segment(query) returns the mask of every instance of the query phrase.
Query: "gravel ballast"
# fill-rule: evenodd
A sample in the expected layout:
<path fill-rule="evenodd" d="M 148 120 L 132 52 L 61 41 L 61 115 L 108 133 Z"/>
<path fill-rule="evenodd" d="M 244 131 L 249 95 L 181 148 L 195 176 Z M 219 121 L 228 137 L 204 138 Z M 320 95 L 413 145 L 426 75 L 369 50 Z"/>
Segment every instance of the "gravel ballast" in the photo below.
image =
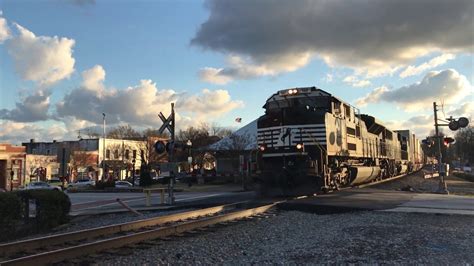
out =
<path fill-rule="evenodd" d="M 169 241 L 164 241 L 145 249 L 133 249 L 131 255 L 119 256 L 105 255 L 98 260 L 100 264 L 116 265 L 143 264 L 190 264 L 194 265 L 209 264 L 288 264 L 349 263 L 430 264 L 465 264 L 474 262 L 474 231 L 472 227 L 474 217 L 470 216 L 374 212 L 357 212 L 340 214 L 320 215 L 293 211 L 289 211 L 270 218 L 256 219 L 222 227 L 210 232 L 180 238 L 176 237 Z"/>

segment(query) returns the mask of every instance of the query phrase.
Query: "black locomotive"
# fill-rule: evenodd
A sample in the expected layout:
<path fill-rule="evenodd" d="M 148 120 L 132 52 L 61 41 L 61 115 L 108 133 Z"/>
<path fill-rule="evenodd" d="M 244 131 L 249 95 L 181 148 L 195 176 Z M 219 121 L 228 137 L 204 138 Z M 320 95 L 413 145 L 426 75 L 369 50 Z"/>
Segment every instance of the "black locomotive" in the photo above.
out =
<path fill-rule="evenodd" d="M 417 170 L 421 168 L 423 161 L 423 154 L 419 142 L 409 130 L 390 130 L 374 117 L 366 114 L 361 114 L 357 108 L 322 90 L 315 87 L 284 89 L 272 95 L 264 104 L 265 114 L 258 119 L 259 174 L 257 178 L 263 189 L 276 188 L 285 193 L 300 192 L 310 192 L 320 190 L 333 190 L 342 187 L 360 184 L 382 179 Z"/>

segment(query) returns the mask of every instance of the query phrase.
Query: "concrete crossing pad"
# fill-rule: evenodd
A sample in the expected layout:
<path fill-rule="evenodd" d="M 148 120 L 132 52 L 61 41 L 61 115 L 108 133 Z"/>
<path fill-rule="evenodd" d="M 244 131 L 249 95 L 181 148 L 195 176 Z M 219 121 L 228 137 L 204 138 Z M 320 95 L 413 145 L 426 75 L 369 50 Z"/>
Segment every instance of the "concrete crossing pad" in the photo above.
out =
<path fill-rule="evenodd" d="M 385 190 L 370 188 L 364 188 L 360 189 L 350 189 L 333 193 L 319 195 L 302 199 L 294 200 L 281 204 L 281 209 L 297 210 L 320 213 L 333 213 L 349 211 L 366 210 L 401 212 L 434 213 L 445 214 L 453 214 L 474 215 L 474 197 L 470 196 L 464 196 L 410 192 Z"/>

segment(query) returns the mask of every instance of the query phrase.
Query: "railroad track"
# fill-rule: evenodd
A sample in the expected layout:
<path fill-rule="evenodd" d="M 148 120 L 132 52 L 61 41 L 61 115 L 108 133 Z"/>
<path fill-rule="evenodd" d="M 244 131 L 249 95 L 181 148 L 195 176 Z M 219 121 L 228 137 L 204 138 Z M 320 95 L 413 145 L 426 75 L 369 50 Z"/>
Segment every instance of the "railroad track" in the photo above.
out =
<path fill-rule="evenodd" d="M 138 243 L 159 238 L 163 238 L 188 232 L 194 232 L 194 230 L 222 223 L 246 218 L 264 213 L 275 207 L 277 202 L 253 208 L 244 209 L 238 208 L 243 203 L 237 203 L 213 207 L 136 221 L 60 234 L 3 244 L 0 245 L 0 265 L 42 265 L 61 262 L 66 260 Z"/>

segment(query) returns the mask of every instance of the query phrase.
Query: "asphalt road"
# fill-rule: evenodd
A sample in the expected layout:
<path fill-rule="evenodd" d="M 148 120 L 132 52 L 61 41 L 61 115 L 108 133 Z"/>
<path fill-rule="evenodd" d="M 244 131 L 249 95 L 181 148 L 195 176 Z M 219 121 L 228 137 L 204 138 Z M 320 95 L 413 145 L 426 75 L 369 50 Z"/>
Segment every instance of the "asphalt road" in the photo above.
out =
<path fill-rule="evenodd" d="M 87 213 L 96 212 L 94 213 L 118 210 L 125 210 L 116 200 L 118 198 L 132 208 L 146 208 L 144 193 L 126 192 L 121 192 L 119 193 L 68 193 L 72 204 L 71 209 L 71 214 Z M 175 192 L 174 194 L 176 203 L 191 201 L 209 198 L 226 196 L 235 194 L 235 192 Z M 166 207 L 161 204 L 160 193 L 152 193 L 151 198 L 151 207 Z M 165 192 L 165 201 L 168 196 Z"/>

